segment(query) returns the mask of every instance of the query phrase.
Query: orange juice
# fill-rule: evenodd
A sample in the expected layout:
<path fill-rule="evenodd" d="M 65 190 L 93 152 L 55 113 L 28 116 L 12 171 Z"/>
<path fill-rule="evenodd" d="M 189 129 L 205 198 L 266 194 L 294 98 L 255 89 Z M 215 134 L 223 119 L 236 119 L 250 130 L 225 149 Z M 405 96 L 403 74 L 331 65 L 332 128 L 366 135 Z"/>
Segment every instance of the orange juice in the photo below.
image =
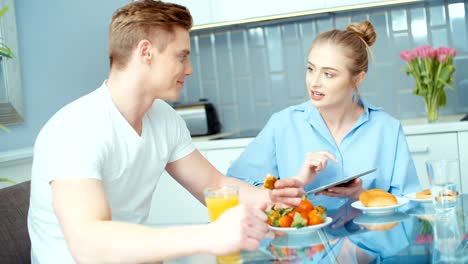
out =
<path fill-rule="evenodd" d="M 211 221 L 215 221 L 224 211 L 239 204 L 239 199 L 237 195 L 225 195 L 227 196 L 223 196 L 207 197 L 205 198 L 208 211 L 210 218 Z"/>
<path fill-rule="evenodd" d="M 239 204 L 238 191 L 238 186 L 224 186 L 222 187 L 209 188 L 204 191 L 206 204 L 211 221 L 215 221 L 224 211 L 230 208 L 234 207 Z M 240 251 L 239 251 L 223 256 L 217 256 L 216 258 L 218 264 L 227 264 L 242 263 L 241 258 Z"/>

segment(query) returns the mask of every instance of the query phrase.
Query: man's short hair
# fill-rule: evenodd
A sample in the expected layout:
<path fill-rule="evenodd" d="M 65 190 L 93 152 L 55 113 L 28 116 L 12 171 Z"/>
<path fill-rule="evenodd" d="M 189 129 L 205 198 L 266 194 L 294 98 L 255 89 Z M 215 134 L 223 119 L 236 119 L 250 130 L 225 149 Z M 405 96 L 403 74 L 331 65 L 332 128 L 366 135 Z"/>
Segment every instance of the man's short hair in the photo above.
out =
<path fill-rule="evenodd" d="M 185 7 L 180 5 L 158 1 L 148 0 L 138 0 L 130 3 L 117 10 L 113 15 L 110 25 L 109 34 L 109 51 L 110 67 L 124 68 L 127 64 L 133 50 L 140 41 L 144 39 L 148 39 L 156 42 L 155 44 L 160 51 L 164 51 L 167 45 L 173 38 L 174 27 L 179 26 L 189 31 L 192 26 L 192 18 L 189 10 Z"/>

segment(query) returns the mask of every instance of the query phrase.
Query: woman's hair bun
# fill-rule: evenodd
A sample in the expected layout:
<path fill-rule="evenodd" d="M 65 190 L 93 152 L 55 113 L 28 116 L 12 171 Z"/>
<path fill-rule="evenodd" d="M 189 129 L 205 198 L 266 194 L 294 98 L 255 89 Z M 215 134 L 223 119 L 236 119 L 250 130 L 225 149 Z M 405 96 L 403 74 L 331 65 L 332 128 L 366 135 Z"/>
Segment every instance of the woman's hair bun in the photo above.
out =
<path fill-rule="evenodd" d="M 373 26 L 370 21 L 361 21 L 363 22 L 358 22 L 352 23 L 345 29 L 352 32 L 353 32 L 357 34 L 365 41 L 368 46 L 372 46 L 375 42 L 377 36 Z"/>

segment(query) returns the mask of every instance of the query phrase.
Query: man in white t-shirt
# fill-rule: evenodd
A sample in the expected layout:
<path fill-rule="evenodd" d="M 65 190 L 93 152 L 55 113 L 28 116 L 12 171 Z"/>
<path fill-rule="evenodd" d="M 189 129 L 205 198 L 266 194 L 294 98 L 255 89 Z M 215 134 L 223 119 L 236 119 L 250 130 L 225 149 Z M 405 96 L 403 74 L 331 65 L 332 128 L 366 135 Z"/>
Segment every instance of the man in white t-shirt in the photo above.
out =
<path fill-rule="evenodd" d="M 28 218 L 28 226 L 32 244 L 32 263 L 70 263 L 79 262 L 108 263 L 137 263 L 158 261 L 191 254 L 202 253 L 220 255 L 239 250 L 255 250 L 267 231 L 266 216 L 260 207 L 268 203 L 284 203 L 296 205 L 300 202 L 303 183 L 293 179 L 278 180 L 273 191 L 255 187 L 236 179 L 224 176 L 211 165 L 194 147 L 185 123 L 164 100 L 173 101 L 178 99 L 186 77 L 191 75 L 189 30 L 192 24 L 192 19 L 187 9 L 178 5 L 149 0 L 133 1 L 115 12 L 112 20 L 109 33 L 109 47 L 111 67 L 109 78 L 96 90 L 64 107 L 51 118 L 38 135 L 35 146 L 32 176 L 31 202 Z M 210 224 L 156 229 L 141 225 L 148 216 L 153 192 L 164 169 L 203 203 L 203 189 L 211 186 L 236 185 L 240 187 L 240 205 L 228 210 L 216 221 Z"/>

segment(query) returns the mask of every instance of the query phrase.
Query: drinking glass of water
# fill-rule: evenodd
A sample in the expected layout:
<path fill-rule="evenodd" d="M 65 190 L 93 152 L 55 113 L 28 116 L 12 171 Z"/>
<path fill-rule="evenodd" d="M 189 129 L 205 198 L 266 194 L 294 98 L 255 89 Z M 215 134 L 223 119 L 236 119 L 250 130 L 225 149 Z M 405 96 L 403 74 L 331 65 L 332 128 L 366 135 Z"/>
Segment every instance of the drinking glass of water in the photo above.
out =
<path fill-rule="evenodd" d="M 459 164 L 457 159 L 443 159 L 439 160 L 434 160 L 426 161 L 426 166 L 430 184 L 431 184 L 432 201 L 436 210 L 450 210 L 456 208 L 458 191 L 458 186 L 460 181 L 460 177 Z"/>

